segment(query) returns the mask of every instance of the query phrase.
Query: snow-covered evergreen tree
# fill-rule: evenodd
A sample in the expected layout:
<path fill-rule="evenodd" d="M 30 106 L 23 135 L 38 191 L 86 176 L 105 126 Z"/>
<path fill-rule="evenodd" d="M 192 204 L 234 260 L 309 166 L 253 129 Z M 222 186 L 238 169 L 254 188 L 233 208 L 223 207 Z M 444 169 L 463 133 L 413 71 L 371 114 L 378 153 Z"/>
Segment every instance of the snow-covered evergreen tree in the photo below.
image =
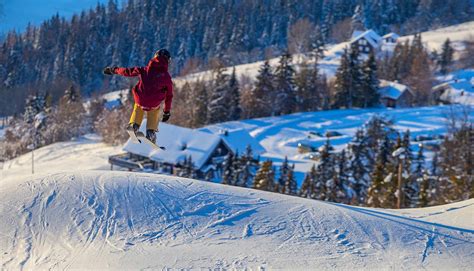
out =
<path fill-rule="evenodd" d="M 292 63 L 292 56 L 287 52 L 280 57 L 279 64 L 276 69 L 275 74 L 275 92 L 276 94 L 273 106 L 273 115 L 289 114 L 294 112 L 296 108 L 296 92 L 294 82 L 294 76 L 295 72 Z"/>
<path fill-rule="evenodd" d="M 268 160 L 263 162 L 260 168 L 257 172 L 254 179 L 253 184 L 253 188 L 263 190 L 270 191 L 274 191 L 274 173 L 273 164 L 271 160 Z"/>
<path fill-rule="evenodd" d="M 242 110 L 240 106 L 240 90 L 238 81 L 236 75 L 235 66 L 232 71 L 232 73 L 229 79 L 229 110 L 228 108 L 229 112 L 228 120 L 239 120 L 241 116 L 241 112 Z"/>
<path fill-rule="evenodd" d="M 449 72 L 449 69 L 452 64 L 453 60 L 454 48 L 452 48 L 450 39 L 448 37 L 444 43 L 443 42 L 442 49 L 439 61 L 440 71 L 443 75 Z"/>
<path fill-rule="evenodd" d="M 259 72 L 256 78 L 255 86 L 252 90 L 252 98 L 251 105 L 249 106 L 250 116 L 248 117 L 259 117 L 270 116 L 273 111 L 273 102 L 276 98 L 274 82 L 274 76 L 270 65 L 268 61 L 265 61 L 263 65 L 260 67 Z"/>
<path fill-rule="evenodd" d="M 294 174 L 294 163 L 292 167 L 289 167 L 289 169 L 287 173 L 286 181 L 285 181 L 283 189 L 281 193 L 291 195 L 296 195 L 297 193 L 297 185 L 296 180 Z"/>
<path fill-rule="evenodd" d="M 213 83 L 211 89 L 211 93 L 210 98 L 208 103 L 207 118 L 207 123 L 211 124 L 221 122 L 227 121 L 229 116 L 229 108 L 230 100 L 229 93 L 230 95 L 228 80 L 228 75 L 224 73 L 224 69 L 220 66 L 215 70 L 215 74 Z"/>
<path fill-rule="evenodd" d="M 374 106 L 378 104 L 380 95 L 378 91 L 379 89 L 379 81 L 377 75 L 377 64 L 374 53 L 371 51 L 367 60 L 364 64 L 362 68 L 361 95 L 360 93 L 362 99 L 358 101 L 358 105 L 365 108 Z"/>
<path fill-rule="evenodd" d="M 345 49 L 341 57 L 340 64 L 337 69 L 335 76 L 334 91 L 334 101 L 333 106 L 337 108 L 342 108 L 340 107 L 349 108 L 352 106 L 352 81 L 349 64 L 349 54 L 347 49 Z"/>
<path fill-rule="evenodd" d="M 275 192 L 284 193 L 285 185 L 287 181 L 288 177 L 288 174 L 290 170 L 290 167 L 288 161 L 288 159 L 285 155 L 285 158 L 282 164 L 279 169 L 279 175 L 277 183 L 276 182 Z"/>
<path fill-rule="evenodd" d="M 25 108 L 23 116 L 24 121 L 27 123 L 32 123 L 34 120 L 36 115 L 40 113 L 45 111 L 45 108 L 46 104 L 44 95 L 40 94 L 41 93 L 36 93 L 36 95 L 30 95 L 27 99 L 25 104 Z"/>
<path fill-rule="evenodd" d="M 234 156 L 232 152 L 229 152 L 226 156 L 222 166 L 223 168 L 222 180 L 222 184 L 226 184 L 230 185 L 233 184 L 234 176 Z"/>
<path fill-rule="evenodd" d="M 317 167 L 317 172 L 316 176 L 315 189 L 318 192 L 315 192 L 317 199 L 324 200 L 329 200 L 331 191 L 335 189 L 334 180 L 334 172 L 335 166 L 332 152 L 332 147 L 328 138 L 323 146 L 319 150 L 319 163 Z"/>
<path fill-rule="evenodd" d="M 313 164 L 309 173 L 308 171 L 305 176 L 301 187 L 298 193 L 299 197 L 309 198 L 313 198 L 314 184 L 314 182 L 316 178 L 316 166 Z"/>

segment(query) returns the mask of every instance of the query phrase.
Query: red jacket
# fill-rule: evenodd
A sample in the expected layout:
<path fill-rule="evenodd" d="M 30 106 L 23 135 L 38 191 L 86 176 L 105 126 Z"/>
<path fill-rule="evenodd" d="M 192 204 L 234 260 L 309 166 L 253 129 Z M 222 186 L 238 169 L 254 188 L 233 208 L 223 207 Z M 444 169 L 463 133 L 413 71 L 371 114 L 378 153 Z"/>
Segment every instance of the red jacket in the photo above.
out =
<path fill-rule="evenodd" d="M 165 102 L 164 111 L 168 113 L 171 109 L 171 105 L 173 96 L 173 87 L 171 77 L 168 71 L 168 61 L 165 57 L 152 58 L 146 67 L 120 68 L 115 68 L 114 72 L 117 74 L 128 77 L 139 77 L 139 81 L 132 91 L 133 91 L 135 103 L 141 106 L 146 111 L 150 110 L 159 106 L 164 99 Z"/>

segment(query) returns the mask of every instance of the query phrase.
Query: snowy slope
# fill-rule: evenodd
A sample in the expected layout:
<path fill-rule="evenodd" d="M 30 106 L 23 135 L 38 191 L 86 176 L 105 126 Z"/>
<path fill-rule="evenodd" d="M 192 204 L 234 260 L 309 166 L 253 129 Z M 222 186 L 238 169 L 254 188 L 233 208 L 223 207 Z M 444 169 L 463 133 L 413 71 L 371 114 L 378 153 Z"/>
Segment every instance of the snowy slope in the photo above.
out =
<path fill-rule="evenodd" d="M 421 33 L 422 39 L 426 46 L 431 50 L 436 50 L 440 53 L 442 45 L 448 37 L 453 43 L 454 49 L 462 49 L 463 47 L 462 42 L 474 38 L 474 21 L 464 23 L 438 29 Z M 413 39 L 413 35 L 401 37 L 401 41 Z"/>
<path fill-rule="evenodd" d="M 102 143 L 100 137 L 94 134 L 90 134 L 67 142 L 59 142 L 38 149 L 34 151 L 34 170 L 36 174 L 48 174 L 74 170 L 109 169 L 108 158 L 109 155 L 117 154 L 121 152 L 121 147 L 112 147 Z M 2 182 L 11 179 L 15 180 L 24 177 L 31 176 L 32 168 L 31 162 L 32 160 L 32 154 L 28 153 L 6 162 L 0 168 L 0 187 Z"/>
<path fill-rule="evenodd" d="M 0 189 L 0 269 L 101 269 L 234 268 L 337 269 L 450 269 L 469 270 L 474 265 L 474 223 L 472 219 L 474 200 L 419 211 L 418 215 L 439 212 L 438 219 L 430 222 L 400 215 L 406 210 L 386 212 L 382 210 L 347 206 L 185 179 L 146 174 L 96 171 L 77 171 L 34 178 L 30 177 L 2 182 Z M 451 214 L 461 220 L 442 219 Z"/>
<path fill-rule="evenodd" d="M 463 48 L 462 41 L 470 39 L 474 37 L 474 21 L 425 32 L 422 32 L 422 39 L 429 50 L 436 50 L 440 51 L 443 42 L 448 38 L 453 42 L 453 45 L 456 50 L 460 50 Z M 320 72 L 323 73 L 330 78 L 334 75 L 339 65 L 340 59 L 344 49 L 349 46 L 349 42 L 343 42 L 338 44 L 328 45 L 325 52 L 325 57 L 320 61 L 319 66 Z M 236 75 L 239 77 L 245 76 L 253 79 L 258 75 L 258 70 L 264 62 L 262 61 L 252 63 L 239 65 L 236 66 Z M 194 81 L 199 79 L 204 80 L 209 80 L 212 75 L 210 71 L 204 71 L 177 78 L 174 81 L 180 86 L 186 81 Z M 293 62 L 297 67 L 306 59 L 311 65 L 311 62 L 302 55 L 298 54 L 293 56 L 294 60 Z M 274 58 L 269 60 L 271 66 L 275 68 L 278 64 L 279 58 Z M 408 36 L 400 37 L 400 41 L 402 41 L 413 38 L 413 34 Z M 229 68 L 226 72 L 230 74 L 233 70 Z"/>

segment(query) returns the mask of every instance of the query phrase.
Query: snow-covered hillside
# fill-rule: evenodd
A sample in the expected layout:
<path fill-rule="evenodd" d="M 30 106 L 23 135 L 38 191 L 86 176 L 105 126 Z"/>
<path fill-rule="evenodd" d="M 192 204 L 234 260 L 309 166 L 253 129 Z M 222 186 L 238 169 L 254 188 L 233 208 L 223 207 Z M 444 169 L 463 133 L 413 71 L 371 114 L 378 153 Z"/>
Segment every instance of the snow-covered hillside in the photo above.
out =
<path fill-rule="evenodd" d="M 474 38 L 474 21 L 420 33 L 423 41 L 430 51 L 435 50 L 440 51 L 443 42 L 448 38 L 452 41 L 455 49 L 459 50 L 463 48 L 462 41 L 468 40 Z M 329 77 L 333 77 L 339 65 L 340 59 L 344 48 L 348 47 L 349 43 L 347 41 L 339 44 L 328 45 L 325 52 L 325 57 L 320 61 L 319 66 L 320 71 Z M 252 63 L 239 65 L 235 66 L 237 76 L 240 77 L 245 76 L 253 80 L 257 76 L 259 68 L 261 67 L 264 62 L 262 61 Z M 212 74 L 208 71 L 205 71 L 178 78 L 174 81 L 179 85 L 183 84 L 186 81 L 193 81 L 198 79 L 205 80 L 209 80 Z M 299 65 L 306 59 L 310 64 L 311 62 L 302 55 L 294 55 L 294 64 Z M 274 67 L 278 65 L 279 58 L 269 59 L 270 65 Z M 413 38 L 413 35 L 400 37 L 400 41 Z M 233 69 L 227 69 L 227 73 L 231 73 Z"/>
<path fill-rule="evenodd" d="M 446 133 L 447 126 L 446 117 L 452 109 L 461 115 L 463 107 L 434 106 L 426 107 L 395 109 L 375 108 L 367 109 L 335 110 L 303 113 L 299 113 L 283 116 L 229 122 L 212 125 L 202 128 L 202 130 L 217 133 L 222 130 L 230 131 L 244 129 L 260 143 L 266 150 L 261 157 L 272 159 L 278 166 L 287 155 L 291 163 L 295 163 L 296 178 L 301 183 L 305 174 L 315 162 L 308 158 L 308 154 L 299 154 L 298 149 L 298 143 L 318 148 L 324 144 L 327 139 L 325 134 L 329 132 L 336 132 L 340 134 L 330 138 L 330 143 L 338 150 L 344 148 L 353 138 L 357 130 L 361 128 L 372 116 L 378 115 L 394 121 L 394 128 L 403 133 L 409 129 L 413 140 L 420 135 L 427 138 Z M 472 121 L 474 119 L 474 109 L 469 112 Z M 419 144 L 414 142 L 412 147 L 415 152 Z M 424 144 L 430 144 L 430 141 L 425 141 Z"/>
<path fill-rule="evenodd" d="M 455 49 L 462 49 L 463 47 L 462 42 L 466 40 L 474 39 L 474 21 L 470 22 L 463 23 L 461 24 L 455 25 L 421 33 L 422 39 L 426 46 L 431 50 L 436 50 L 440 53 L 442 45 L 448 37 L 450 39 Z M 413 34 L 409 36 L 405 36 L 400 38 L 402 42 L 407 39 L 411 40 L 413 38 Z"/>
<path fill-rule="evenodd" d="M 122 152 L 120 147 L 112 147 L 102 143 L 100 137 L 94 134 L 90 134 L 77 139 L 66 142 L 59 142 L 38 149 L 34 151 L 34 172 L 37 174 L 48 174 L 74 170 L 109 169 L 108 156 Z M 32 153 L 27 153 L 14 159 L 6 161 L 0 168 L 0 187 L 3 181 L 10 180 L 16 180 L 23 177 L 31 176 L 32 168 Z"/>
<path fill-rule="evenodd" d="M 406 211 L 388 211 L 335 204 L 179 178 L 148 174 L 96 171 L 78 171 L 31 178 L 19 178 L 1 182 L 0 191 L 0 269 L 109 269 L 218 268 L 323 269 L 448 269 L 470 270 L 474 264 L 474 223 L 472 219 L 474 200 L 426 209 Z"/>

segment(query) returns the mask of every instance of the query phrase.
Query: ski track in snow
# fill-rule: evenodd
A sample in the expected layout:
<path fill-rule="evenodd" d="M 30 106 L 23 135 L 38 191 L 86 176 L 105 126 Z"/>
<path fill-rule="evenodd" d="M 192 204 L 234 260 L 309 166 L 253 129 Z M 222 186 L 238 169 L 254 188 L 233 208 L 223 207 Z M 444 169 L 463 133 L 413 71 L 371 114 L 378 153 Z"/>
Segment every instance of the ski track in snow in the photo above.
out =
<path fill-rule="evenodd" d="M 465 228 L 421 220 L 420 208 L 417 214 L 419 219 L 400 214 L 407 211 L 370 209 L 317 201 L 166 176 L 120 172 L 80 171 L 72 173 L 60 173 L 34 179 L 10 180 L 0 185 L 0 252 L 0 269 L 74 269 L 103 268 L 107 269 L 218 268 L 295 268 L 344 269 L 350 266 L 356 269 L 395 269 L 443 269 L 447 267 L 466 270 L 473 266 L 474 236 L 474 222 Z M 455 212 L 472 212 L 474 204 L 471 200 L 456 205 L 427 210 L 425 216 L 429 218 L 438 210 L 437 218 Z"/>

